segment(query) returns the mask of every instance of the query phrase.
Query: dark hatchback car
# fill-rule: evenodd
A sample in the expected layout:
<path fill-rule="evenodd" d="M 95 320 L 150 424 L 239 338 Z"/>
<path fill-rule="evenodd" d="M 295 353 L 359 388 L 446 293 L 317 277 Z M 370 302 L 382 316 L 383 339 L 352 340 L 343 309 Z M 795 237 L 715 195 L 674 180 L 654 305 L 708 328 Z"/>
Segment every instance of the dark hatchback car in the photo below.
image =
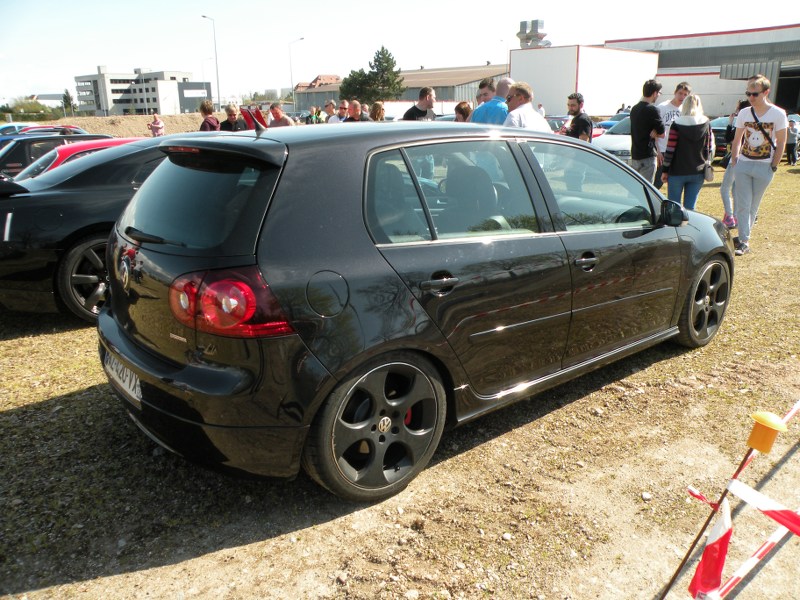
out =
<path fill-rule="evenodd" d="M 145 179 L 165 157 L 158 147 L 159 139 L 145 138 L 139 141 L 107 149 L 33 178 L 18 182 L 0 181 L 0 301 L 0 305 L 11 310 L 46 312 L 66 309 L 87 321 L 94 322 L 104 297 L 106 284 L 105 249 L 110 231 L 125 206 Z"/>
<path fill-rule="evenodd" d="M 16 136 L 0 149 L 0 174 L 6 177 L 13 177 L 39 158 L 56 147 L 65 144 L 95 139 L 108 138 L 113 136 L 102 134 L 41 135 L 32 133 L 30 134 L 20 134 Z"/>
<path fill-rule="evenodd" d="M 560 136 L 476 125 L 399 123 L 293 128 L 169 140 L 161 143 L 167 157 L 124 210 L 109 240 L 110 297 L 98 316 L 100 357 L 111 384 L 136 422 L 158 443 L 186 458 L 252 474 L 291 477 L 302 467 L 329 491 L 355 501 L 374 501 L 402 490 L 431 459 L 446 424 L 461 423 L 668 339 L 694 348 L 709 343 L 722 323 L 731 295 L 733 261 L 730 233 L 719 221 L 668 201 L 627 166 L 587 144 Z"/>

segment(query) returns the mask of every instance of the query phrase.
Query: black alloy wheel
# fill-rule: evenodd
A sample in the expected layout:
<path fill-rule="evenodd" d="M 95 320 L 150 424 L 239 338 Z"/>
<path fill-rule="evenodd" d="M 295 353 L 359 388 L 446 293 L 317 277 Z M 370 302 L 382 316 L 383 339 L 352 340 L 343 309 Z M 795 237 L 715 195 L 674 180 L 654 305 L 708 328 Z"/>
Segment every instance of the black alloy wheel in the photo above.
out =
<path fill-rule="evenodd" d="M 310 432 L 303 458 L 304 469 L 319 483 L 338 496 L 357 502 L 373 502 L 392 496 L 401 490 L 427 465 L 440 440 L 446 418 L 446 394 L 439 374 L 429 361 L 412 353 L 396 352 L 369 362 L 339 385 L 331 394 L 317 416 Z"/>
<path fill-rule="evenodd" d="M 68 310 L 80 318 L 91 323 L 95 323 L 104 299 L 107 283 L 107 271 L 105 261 L 105 254 L 108 236 L 94 234 L 80 240 L 67 251 L 59 267 L 57 275 L 57 284 L 60 299 Z"/>
<path fill-rule="evenodd" d="M 679 344 L 692 348 L 702 347 L 709 343 L 715 336 L 723 320 L 730 301 L 731 287 L 730 269 L 728 263 L 721 257 L 715 257 L 705 263 L 698 273 L 690 287 L 678 324 L 679 328 L 679 334 L 676 339 Z"/>

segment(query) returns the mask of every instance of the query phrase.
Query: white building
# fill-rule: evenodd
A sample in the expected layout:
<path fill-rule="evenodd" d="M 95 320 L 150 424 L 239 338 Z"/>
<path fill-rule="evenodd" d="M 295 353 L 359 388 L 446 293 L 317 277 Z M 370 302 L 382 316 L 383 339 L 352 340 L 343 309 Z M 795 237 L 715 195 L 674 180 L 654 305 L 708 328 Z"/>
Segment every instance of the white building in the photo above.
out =
<path fill-rule="evenodd" d="M 542 102 L 550 114 L 564 113 L 567 95 L 576 91 L 584 94 L 586 111 L 595 117 L 613 114 L 622 104 L 633 105 L 640 100 L 643 82 L 655 78 L 662 82 L 664 98 L 670 98 L 678 83 L 686 81 L 701 98 L 707 115 L 716 116 L 731 114 L 739 100 L 744 99 L 745 79 L 760 72 L 771 80 L 770 100 L 791 113 L 800 108 L 800 24 L 753 29 L 607 41 L 603 46 L 572 46 L 554 47 L 543 44 L 533 48 L 521 43 L 521 50 L 512 50 L 510 61 L 511 78 L 529 83 L 533 87 L 536 103 Z M 520 40 L 528 22 L 521 22 Z M 541 40 L 545 34 L 534 36 Z"/>
<path fill-rule="evenodd" d="M 96 116 L 160 113 L 165 115 L 195 112 L 203 99 L 211 99 L 211 87 L 209 82 L 191 82 L 191 72 L 173 71 L 154 71 L 147 69 L 137 68 L 130 72 L 109 72 L 105 66 L 98 66 L 96 74 L 75 77 L 77 96 L 78 111 L 93 111 Z"/>
<path fill-rule="evenodd" d="M 663 85 L 663 94 L 670 97 L 677 83 L 687 81 L 702 99 L 705 112 L 711 116 L 726 115 L 733 111 L 738 100 L 744 99 L 745 80 L 756 73 L 765 74 L 771 83 L 769 99 L 789 112 L 795 112 L 800 105 L 800 23 L 763 28 L 669 36 L 605 41 L 605 47 L 654 52 L 659 54 L 657 78 Z M 616 72 L 609 69 L 609 82 L 613 82 Z M 630 98 L 628 103 L 635 102 L 639 98 Z"/>
<path fill-rule="evenodd" d="M 584 96 L 586 113 L 597 116 L 615 114 L 622 103 L 633 104 L 639 99 L 644 81 L 655 78 L 659 59 L 658 53 L 616 49 L 593 46 L 554 46 L 514 50 L 510 54 L 510 73 L 514 80 L 528 83 L 534 91 L 534 105 L 542 104 L 549 115 L 566 115 L 567 97 L 574 92 L 579 92 Z M 613 64 L 613 76 L 610 68 Z"/>

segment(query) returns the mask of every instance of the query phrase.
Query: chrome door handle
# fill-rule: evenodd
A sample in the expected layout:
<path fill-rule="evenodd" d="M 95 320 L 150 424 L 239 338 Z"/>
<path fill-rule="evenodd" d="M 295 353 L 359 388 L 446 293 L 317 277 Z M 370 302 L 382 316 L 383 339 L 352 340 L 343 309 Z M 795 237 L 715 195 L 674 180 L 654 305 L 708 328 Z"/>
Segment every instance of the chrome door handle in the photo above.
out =
<path fill-rule="evenodd" d="M 454 287 L 459 281 L 457 277 L 445 277 L 445 278 L 429 280 L 420 282 L 419 286 L 422 291 L 437 291 L 446 288 Z"/>

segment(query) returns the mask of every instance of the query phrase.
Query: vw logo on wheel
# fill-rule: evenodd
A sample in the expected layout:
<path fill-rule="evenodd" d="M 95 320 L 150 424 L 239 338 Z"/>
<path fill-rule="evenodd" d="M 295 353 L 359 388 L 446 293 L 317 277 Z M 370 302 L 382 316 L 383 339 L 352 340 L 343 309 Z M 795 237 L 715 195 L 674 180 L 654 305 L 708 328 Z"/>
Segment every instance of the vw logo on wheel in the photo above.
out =
<path fill-rule="evenodd" d="M 379 432 L 384 433 L 388 432 L 391 427 L 391 418 L 384 416 L 378 423 L 377 427 Z"/>

